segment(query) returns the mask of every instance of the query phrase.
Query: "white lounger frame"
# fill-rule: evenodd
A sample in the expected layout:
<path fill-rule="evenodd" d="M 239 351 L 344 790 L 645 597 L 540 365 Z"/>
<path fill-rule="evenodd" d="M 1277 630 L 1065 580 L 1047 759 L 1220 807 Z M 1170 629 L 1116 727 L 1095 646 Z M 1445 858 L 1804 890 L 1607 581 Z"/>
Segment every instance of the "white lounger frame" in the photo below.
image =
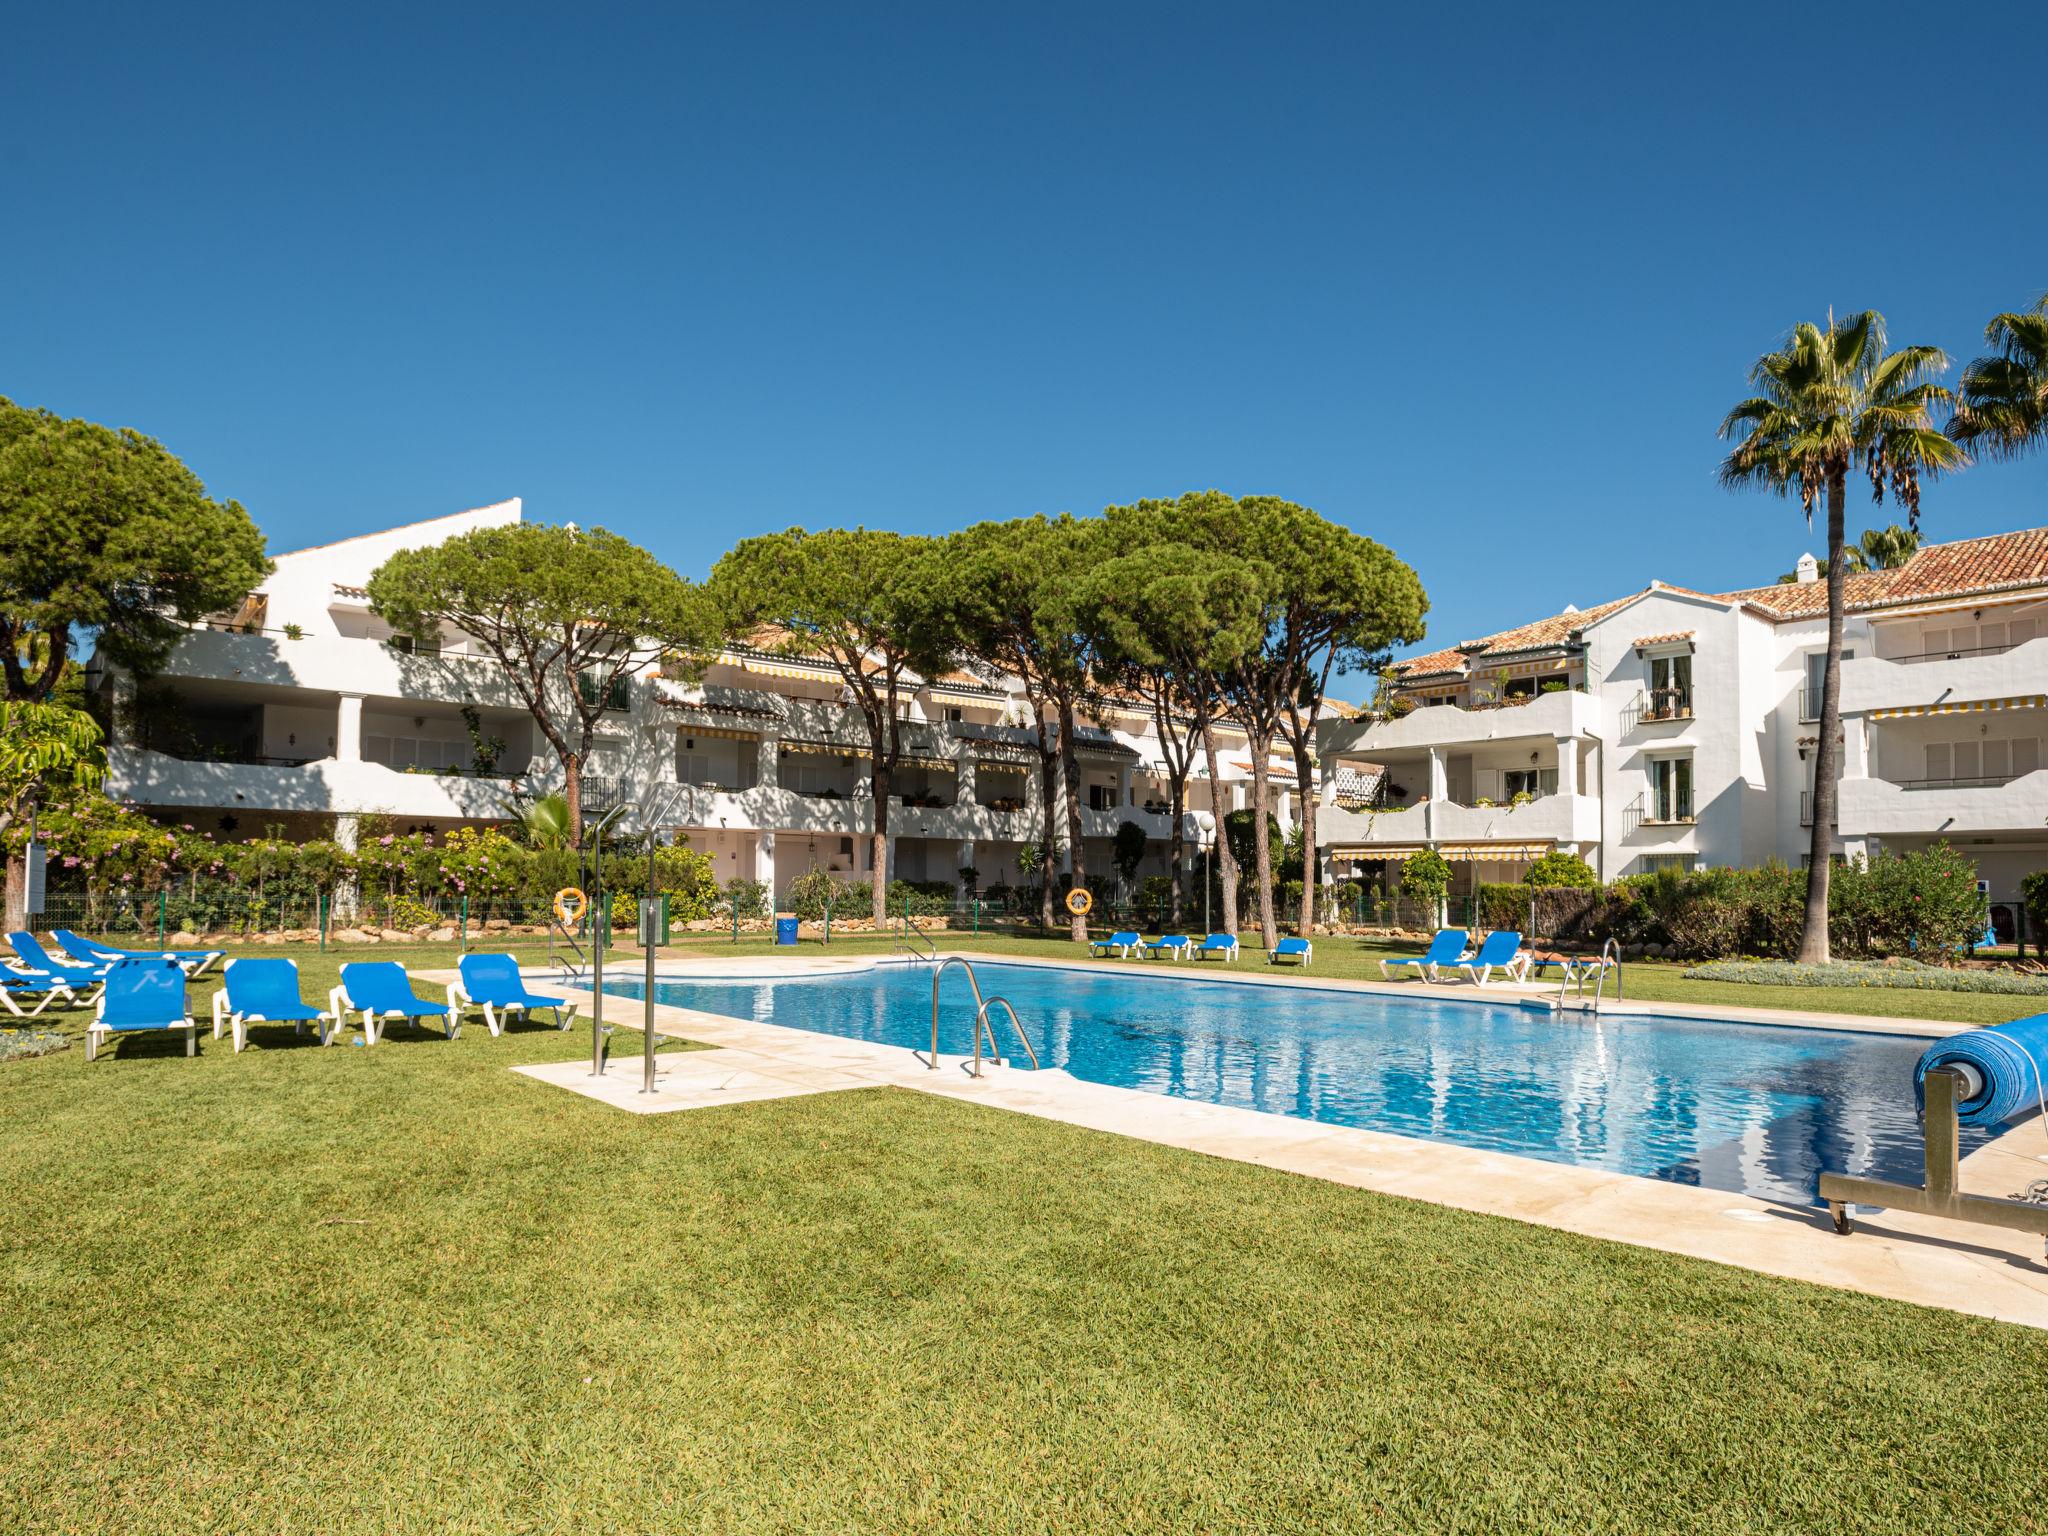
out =
<path fill-rule="evenodd" d="M 452 1016 L 458 1016 L 463 1008 L 474 1006 L 482 1010 L 487 1027 L 493 1038 L 500 1037 L 515 1015 L 524 1015 L 531 1012 L 525 1004 L 504 1004 L 501 1018 L 498 1005 L 474 1000 L 464 989 L 459 980 L 447 984 L 448 1005 Z M 574 1026 L 578 1011 L 578 1005 L 572 1000 L 564 1003 L 557 1009 L 558 1029 L 565 1033 Z"/>
<path fill-rule="evenodd" d="M 224 1027 L 231 1029 L 234 1053 L 239 1054 L 246 1046 L 247 1024 L 275 1022 L 259 1012 L 229 1013 L 226 990 L 224 986 L 212 996 L 212 1035 L 215 1040 L 221 1039 Z M 331 1011 L 320 1013 L 313 1023 L 322 1046 L 331 1045 L 340 1027 L 339 1015 Z M 306 1021 L 292 1020 L 295 1034 L 303 1034 Z"/>

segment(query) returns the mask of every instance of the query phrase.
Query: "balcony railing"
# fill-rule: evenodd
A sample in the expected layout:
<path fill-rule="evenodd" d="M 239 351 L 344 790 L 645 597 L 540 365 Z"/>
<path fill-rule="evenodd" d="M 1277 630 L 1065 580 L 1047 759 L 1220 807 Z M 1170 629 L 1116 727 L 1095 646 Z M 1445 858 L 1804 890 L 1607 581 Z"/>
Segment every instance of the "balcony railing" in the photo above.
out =
<path fill-rule="evenodd" d="M 1881 656 L 1877 658 L 1902 664 L 1916 664 L 2003 654 L 2029 642 L 2022 640 L 2002 645 L 1947 649 L 1901 655 Z"/>
<path fill-rule="evenodd" d="M 1994 775 L 1957 776 L 1888 780 L 1899 788 L 1910 790 L 1939 790 L 1944 789 L 2001 787 L 2013 782 L 2015 778 L 2024 775 L 1999 774 Z"/>
<path fill-rule="evenodd" d="M 1801 791 L 1799 799 L 1799 824 L 1803 827 L 1809 827 L 1813 825 L 1812 791 Z M 1838 811 L 1830 826 L 1839 827 L 1839 815 Z"/>

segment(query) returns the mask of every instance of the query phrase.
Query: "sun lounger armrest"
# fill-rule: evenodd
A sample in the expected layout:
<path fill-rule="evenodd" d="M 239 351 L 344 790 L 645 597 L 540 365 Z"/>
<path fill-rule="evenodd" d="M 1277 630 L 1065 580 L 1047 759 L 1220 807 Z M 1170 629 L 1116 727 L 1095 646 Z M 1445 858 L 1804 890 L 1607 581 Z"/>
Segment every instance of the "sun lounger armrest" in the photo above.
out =
<path fill-rule="evenodd" d="M 338 1021 L 345 1016 L 348 1006 L 344 988 L 338 984 L 329 992 L 329 1008 L 333 1017 Z"/>

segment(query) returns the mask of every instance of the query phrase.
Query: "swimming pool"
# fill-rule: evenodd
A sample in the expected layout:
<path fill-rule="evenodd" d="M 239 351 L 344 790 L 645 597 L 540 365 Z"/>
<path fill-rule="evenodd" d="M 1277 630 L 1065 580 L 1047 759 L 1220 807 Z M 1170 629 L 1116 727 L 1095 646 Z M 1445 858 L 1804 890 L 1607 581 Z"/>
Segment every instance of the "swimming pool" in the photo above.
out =
<path fill-rule="evenodd" d="M 1014 1003 L 1042 1063 L 1094 1082 L 1794 1202 L 1814 1202 L 1817 1174 L 1826 1168 L 1918 1183 L 1922 1157 L 1911 1075 L 1925 1038 L 1611 1013 L 1596 1023 L 1509 1003 L 1455 1000 L 976 961 L 983 992 Z M 819 977 L 656 981 L 658 1003 L 917 1049 L 929 1048 L 930 969 L 895 962 L 857 973 Z M 972 1006 L 965 973 L 954 967 L 941 982 L 941 1050 L 969 1050 Z M 639 978 L 618 978 L 606 992 L 639 999 Z M 997 1029 L 1005 1054 L 1018 1054 L 1005 1021 Z"/>

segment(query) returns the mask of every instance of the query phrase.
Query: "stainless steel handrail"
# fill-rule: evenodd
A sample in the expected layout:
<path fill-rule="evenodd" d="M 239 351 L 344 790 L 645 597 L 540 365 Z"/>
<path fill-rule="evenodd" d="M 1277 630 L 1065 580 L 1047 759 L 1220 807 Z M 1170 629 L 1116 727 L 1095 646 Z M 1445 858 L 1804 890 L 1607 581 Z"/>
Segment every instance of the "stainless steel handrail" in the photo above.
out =
<path fill-rule="evenodd" d="M 1035 1070 L 1040 1064 L 1012 1005 L 1003 997 L 984 998 L 971 963 L 962 956 L 952 955 L 941 960 L 932 972 L 931 1022 L 932 1026 L 930 1057 L 926 1064 L 930 1070 L 939 1070 L 939 995 L 941 979 L 946 970 L 957 965 L 966 972 L 976 1005 L 974 1028 L 972 1076 L 980 1077 L 983 1031 L 987 1032 L 991 1056 L 1000 1062 L 1000 1054 L 988 1016 L 991 1007 L 999 1002 L 1009 1014 L 1013 1027 Z"/>
<path fill-rule="evenodd" d="M 935 943 L 907 912 L 903 916 L 904 928 L 897 938 L 896 950 L 912 957 L 934 962 L 938 961 L 938 953 Z M 909 941 L 913 933 L 923 946 L 921 951 Z"/>
<path fill-rule="evenodd" d="M 1617 1000 L 1621 999 L 1621 961 L 1618 942 L 1610 936 L 1603 945 L 1599 958 L 1599 974 L 1591 1011 L 1598 1014 L 1608 971 L 1612 968 L 1617 982 Z M 1565 993 L 1576 984 L 1581 1010 L 1585 1008 L 1584 995 L 1585 967 L 1567 962 L 1553 1006 L 1553 1013 L 1561 1016 L 1565 1006 Z"/>

